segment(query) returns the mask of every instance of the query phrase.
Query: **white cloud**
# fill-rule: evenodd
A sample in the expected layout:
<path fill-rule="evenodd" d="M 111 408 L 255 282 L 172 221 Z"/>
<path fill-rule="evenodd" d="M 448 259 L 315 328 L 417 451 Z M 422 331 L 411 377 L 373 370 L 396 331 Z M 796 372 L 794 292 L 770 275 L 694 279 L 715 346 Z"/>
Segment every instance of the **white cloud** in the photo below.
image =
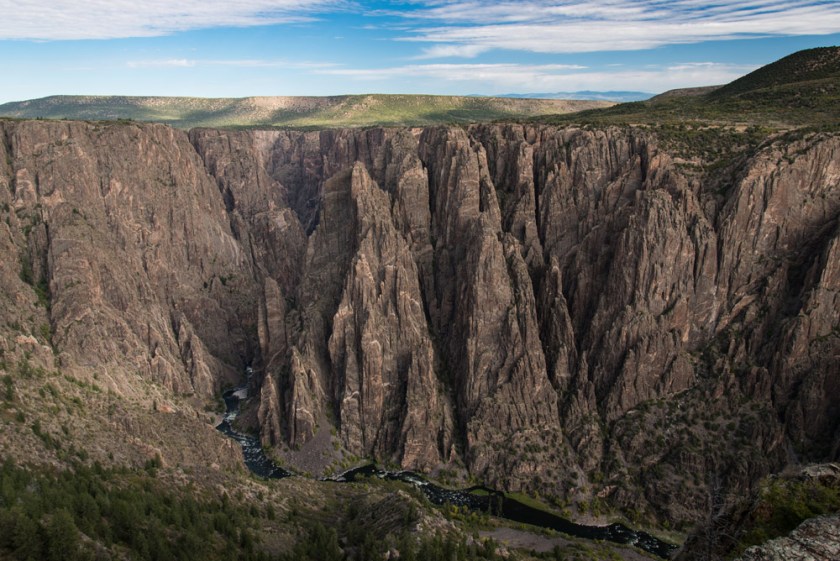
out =
<path fill-rule="evenodd" d="M 549 53 L 647 49 L 661 45 L 753 36 L 819 34 L 840 32 L 840 2 L 821 0 L 729 0 L 721 3 L 702 0 L 489 0 L 411 1 L 393 2 L 391 10 L 365 10 L 365 3 L 349 0 L 0 0 L 0 39 L 62 40 L 160 36 L 187 30 L 220 27 L 240 27 L 309 21 L 326 13 L 352 8 L 371 17 L 370 29 L 382 23 L 375 16 L 400 16 L 409 27 L 394 26 L 392 21 L 385 26 L 404 40 L 432 43 L 417 58 L 460 57 L 472 58 L 492 49 L 510 49 Z"/>
<path fill-rule="evenodd" d="M 346 4 L 344 0 L 147 0 L 140 1 L 132 0 L 0 0 L 0 39 L 25 39 L 48 40 L 77 39 L 100 39 L 159 36 L 179 31 L 217 27 L 240 27 L 306 21 L 319 10 L 341 8 Z"/>
<path fill-rule="evenodd" d="M 457 0 L 453 2 L 428 4 L 420 10 L 398 12 L 415 23 L 414 35 L 404 40 L 436 43 L 481 49 L 508 49 L 547 53 L 564 53 L 650 49 L 664 45 L 759 36 L 786 36 L 840 32 L 840 3 L 815 0 L 734 0 L 719 4 L 696 0 L 675 0 L 668 2 L 657 0 L 590 0 L 499 2 L 484 0 Z"/>
<path fill-rule="evenodd" d="M 451 57 L 473 58 L 486 51 L 490 48 L 479 45 L 436 45 L 429 48 L 423 49 L 423 53 L 415 58 L 420 59 L 444 58 Z"/>
<path fill-rule="evenodd" d="M 303 61 L 245 59 L 148 59 L 128 61 L 125 65 L 131 68 L 182 68 L 216 66 L 246 68 L 276 68 L 318 70 L 336 67 L 335 63 Z"/>
<path fill-rule="evenodd" d="M 636 90 L 656 93 L 676 88 L 702 86 L 727 83 L 751 71 L 756 67 L 705 62 L 692 62 L 666 66 L 634 70 L 593 71 L 584 67 L 564 65 L 484 64 L 423 64 L 374 69 L 357 69 L 337 68 L 318 71 L 318 73 L 344 77 L 351 80 L 371 82 L 397 80 L 416 80 L 420 78 L 449 82 L 465 93 L 551 92 L 589 90 Z"/>

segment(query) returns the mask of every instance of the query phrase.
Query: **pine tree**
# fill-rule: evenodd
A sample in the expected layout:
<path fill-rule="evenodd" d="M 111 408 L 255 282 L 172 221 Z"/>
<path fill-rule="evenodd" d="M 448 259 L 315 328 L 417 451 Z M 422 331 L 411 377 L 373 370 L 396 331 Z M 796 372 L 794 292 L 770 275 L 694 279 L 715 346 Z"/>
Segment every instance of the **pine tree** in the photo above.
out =
<path fill-rule="evenodd" d="M 39 525 L 21 510 L 15 509 L 14 513 L 14 525 L 12 542 L 15 557 L 22 560 L 34 559 L 38 559 L 42 557 L 41 544 L 41 538 L 39 534 Z"/>
<path fill-rule="evenodd" d="M 78 558 L 79 542 L 79 532 L 70 513 L 64 509 L 58 509 L 51 517 L 46 527 L 47 547 L 47 558 L 51 561 L 73 561 Z"/>

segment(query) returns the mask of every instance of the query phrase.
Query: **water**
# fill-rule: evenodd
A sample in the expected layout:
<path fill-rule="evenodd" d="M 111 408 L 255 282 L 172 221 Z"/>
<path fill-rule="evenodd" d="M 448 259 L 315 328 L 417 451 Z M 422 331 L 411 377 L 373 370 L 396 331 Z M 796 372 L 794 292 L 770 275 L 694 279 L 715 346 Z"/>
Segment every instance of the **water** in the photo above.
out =
<path fill-rule="evenodd" d="M 251 472 L 263 478 L 277 479 L 289 476 L 291 473 L 279 467 L 266 456 L 257 437 L 240 433 L 234 429 L 232 424 L 239 412 L 239 402 L 247 396 L 247 384 L 224 392 L 223 397 L 226 407 L 226 412 L 221 423 L 216 428 L 221 432 L 237 441 L 241 445 L 246 465 Z"/>
<path fill-rule="evenodd" d="M 342 483 L 355 481 L 358 476 L 376 477 L 408 483 L 420 489 L 431 502 L 438 505 L 450 504 L 488 513 L 505 519 L 551 529 L 574 536 L 623 544 L 631 544 L 667 560 L 677 546 L 664 542 L 645 532 L 635 531 L 619 523 L 603 526 L 590 526 L 577 524 L 559 516 L 526 505 L 498 491 L 482 486 L 477 486 L 462 490 L 445 489 L 430 482 L 418 474 L 409 471 L 389 472 L 372 464 L 353 469 L 326 480 Z M 232 423 L 239 413 L 240 402 L 247 397 L 247 381 L 245 385 L 227 391 L 223 394 L 226 410 L 223 420 L 216 428 L 226 435 L 236 440 L 241 445 L 246 465 L 251 472 L 263 478 L 277 479 L 293 475 L 272 462 L 265 454 L 257 437 L 240 433 L 233 428 Z M 482 490 L 484 494 L 473 494 L 474 490 Z"/>
<path fill-rule="evenodd" d="M 359 476 L 375 476 L 384 479 L 401 481 L 414 485 L 434 504 L 451 504 L 489 513 L 502 518 L 535 526 L 549 528 L 573 536 L 590 539 L 610 541 L 621 544 L 630 544 L 667 560 L 678 547 L 663 541 L 645 532 L 633 530 L 622 524 L 616 523 L 606 526 L 590 526 L 577 524 L 557 515 L 534 508 L 508 497 L 504 493 L 482 486 L 477 486 L 462 490 L 445 489 L 427 481 L 422 476 L 409 471 L 391 472 L 380 469 L 373 464 L 350 470 L 329 480 L 340 482 L 354 481 Z M 470 491 L 481 490 L 487 494 L 477 495 Z"/>

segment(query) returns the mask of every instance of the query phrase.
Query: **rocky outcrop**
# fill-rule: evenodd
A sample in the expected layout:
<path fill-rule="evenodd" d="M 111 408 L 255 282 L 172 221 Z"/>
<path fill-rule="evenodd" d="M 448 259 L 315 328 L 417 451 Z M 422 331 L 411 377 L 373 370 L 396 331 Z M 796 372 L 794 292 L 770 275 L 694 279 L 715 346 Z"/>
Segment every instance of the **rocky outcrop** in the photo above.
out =
<path fill-rule="evenodd" d="M 819 561 L 840 558 L 840 515 L 813 518 L 804 522 L 787 537 L 774 539 L 762 545 L 750 548 L 740 557 L 738 561 Z"/>
<path fill-rule="evenodd" d="M 544 437 L 557 436 L 559 421 L 556 412 L 557 399 L 548 380 L 537 324 L 535 301 L 531 280 L 515 238 L 502 229 L 500 212 L 484 149 L 460 130 L 439 129 L 426 131 L 421 138 L 420 154 L 429 169 L 434 247 L 434 291 L 429 304 L 432 327 L 444 343 L 441 350 L 447 361 L 447 376 L 454 390 L 460 424 L 465 430 L 467 460 L 482 474 L 492 472 L 495 479 L 515 476 L 519 459 L 510 452 L 532 441 L 541 443 Z M 530 465 L 521 469 L 531 471 L 534 467 Z"/>
<path fill-rule="evenodd" d="M 224 380 L 253 365 L 254 419 L 264 444 L 277 449 L 324 446 L 424 470 L 447 464 L 495 485 L 532 490 L 560 500 L 606 502 L 639 516 L 690 524 L 708 510 L 710 492 L 721 504 L 792 461 L 838 457 L 840 234 L 840 136 L 826 133 L 800 133 L 729 151 L 732 159 L 709 166 L 674 150 L 665 130 L 486 125 L 461 128 L 334 130 L 317 132 L 192 130 L 188 135 L 157 126 L 30 123 L 3 123 L 0 202 L 8 206 L 1 272 L 9 287 L 0 300 L 9 322 L 49 323 L 50 340 L 67 368 L 102 370 L 120 391 L 155 380 L 173 392 L 210 397 Z M 51 296 L 49 309 L 36 306 L 38 292 Z"/>
<path fill-rule="evenodd" d="M 434 354 L 424 312 L 417 268 L 407 243 L 390 220 L 390 199 L 371 179 L 363 165 L 357 163 L 352 169 L 349 181 L 350 195 L 355 206 L 357 250 L 349 266 L 340 303 L 332 321 L 332 331 L 328 346 L 334 375 L 342 436 L 345 446 L 358 454 L 385 458 L 399 450 L 404 464 L 430 469 L 440 463 L 452 437 L 447 408 L 434 367 Z"/>
<path fill-rule="evenodd" d="M 681 561 L 737 558 L 742 560 L 811 559 L 836 559 L 840 550 L 839 516 L 837 512 L 840 506 L 840 464 L 817 464 L 798 468 L 789 468 L 785 472 L 762 481 L 755 493 L 708 511 L 704 521 L 689 537 L 675 558 Z"/>

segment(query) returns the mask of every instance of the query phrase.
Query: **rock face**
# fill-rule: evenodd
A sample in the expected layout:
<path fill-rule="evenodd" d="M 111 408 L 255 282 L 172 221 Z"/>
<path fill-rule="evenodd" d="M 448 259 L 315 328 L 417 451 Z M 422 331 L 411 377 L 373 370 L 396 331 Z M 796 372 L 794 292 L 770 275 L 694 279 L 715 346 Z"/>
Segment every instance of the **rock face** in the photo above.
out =
<path fill-rule="evenodd" d="M 0 162 L 0 202 L 9 204 L 4 254 L 30 260 L 30 284 L 49 283 L 52 342 L 64 363 L 114 372 L 114 387 L 131 386 L 132 377 L 156 380 L 173 391 L 209 397 L 222 382 L 252 363 L 260 402 L 255 416 L 265 446 L 320 447 L 319 435 L 333 428 L 335 445 L 348 452 L 423 470 L 451 463 L 492 484 L 563 498 L 608 500 L 615 506 L 688 524 L 707 510 L 711 487 L 724 498 L 797 459 L 836 459 L 840 453 L 840 312 L 840 136 L 822 133 L 770 140 L 720 166 L 690 167 L 653 132 L 634 129 L 591 130 L 537 126 L 345 130 L 314 132 L 192 130 L 188 136 L 163 126 L 3 123 L 5 162 Z M 8 301 L 32 291 L 4 265 Z"/>
<path fill-rule="evenodd" d="M 840 514 L 809 519 L 803 523 L 793 532 L 789 536 L 772 540 L 760 546 L 750 548 L 740 557 L 738 561 L 820 561 L 840 558 Z"/>
<path fill-rule="evenodd" d="M 163 126 L 99 126 L 80 123 L 3 123 L 6 168 L 2 172 L 7 247 L 3 261 L 20 269 L 19 278 L 37 287 L 49 303 L 48 330 L 62 368 L 90 374 L 96 371 L 115 392 L 132 393 L 136 376 L 155 381 L 175 394 L 194 394 L 206 398 L 214 395 L 224 380 L 233 380 L 252 352 L 248 331 L 252 328 L 251 313 L 256 303 L 250 266 L 231 229 L 220 194 L 185 134 Z M 23 290 L 20 281 L 9 284 L 17 292 Z"/>
<path fill-rule="evenodd" d="M 836 512 L 840 504 L 840 463 L 810 465 L 800 469 L 790 468 L 761 482 L 755 492 L 720 508 L 715 512 L 709 511 L 705 519 L 689 537 L 676 556 L 677 561 L 698 561 L 711 559 L 774 560 L 786 560 L 837 559 L 840 554 L 840 516 Z"/>

